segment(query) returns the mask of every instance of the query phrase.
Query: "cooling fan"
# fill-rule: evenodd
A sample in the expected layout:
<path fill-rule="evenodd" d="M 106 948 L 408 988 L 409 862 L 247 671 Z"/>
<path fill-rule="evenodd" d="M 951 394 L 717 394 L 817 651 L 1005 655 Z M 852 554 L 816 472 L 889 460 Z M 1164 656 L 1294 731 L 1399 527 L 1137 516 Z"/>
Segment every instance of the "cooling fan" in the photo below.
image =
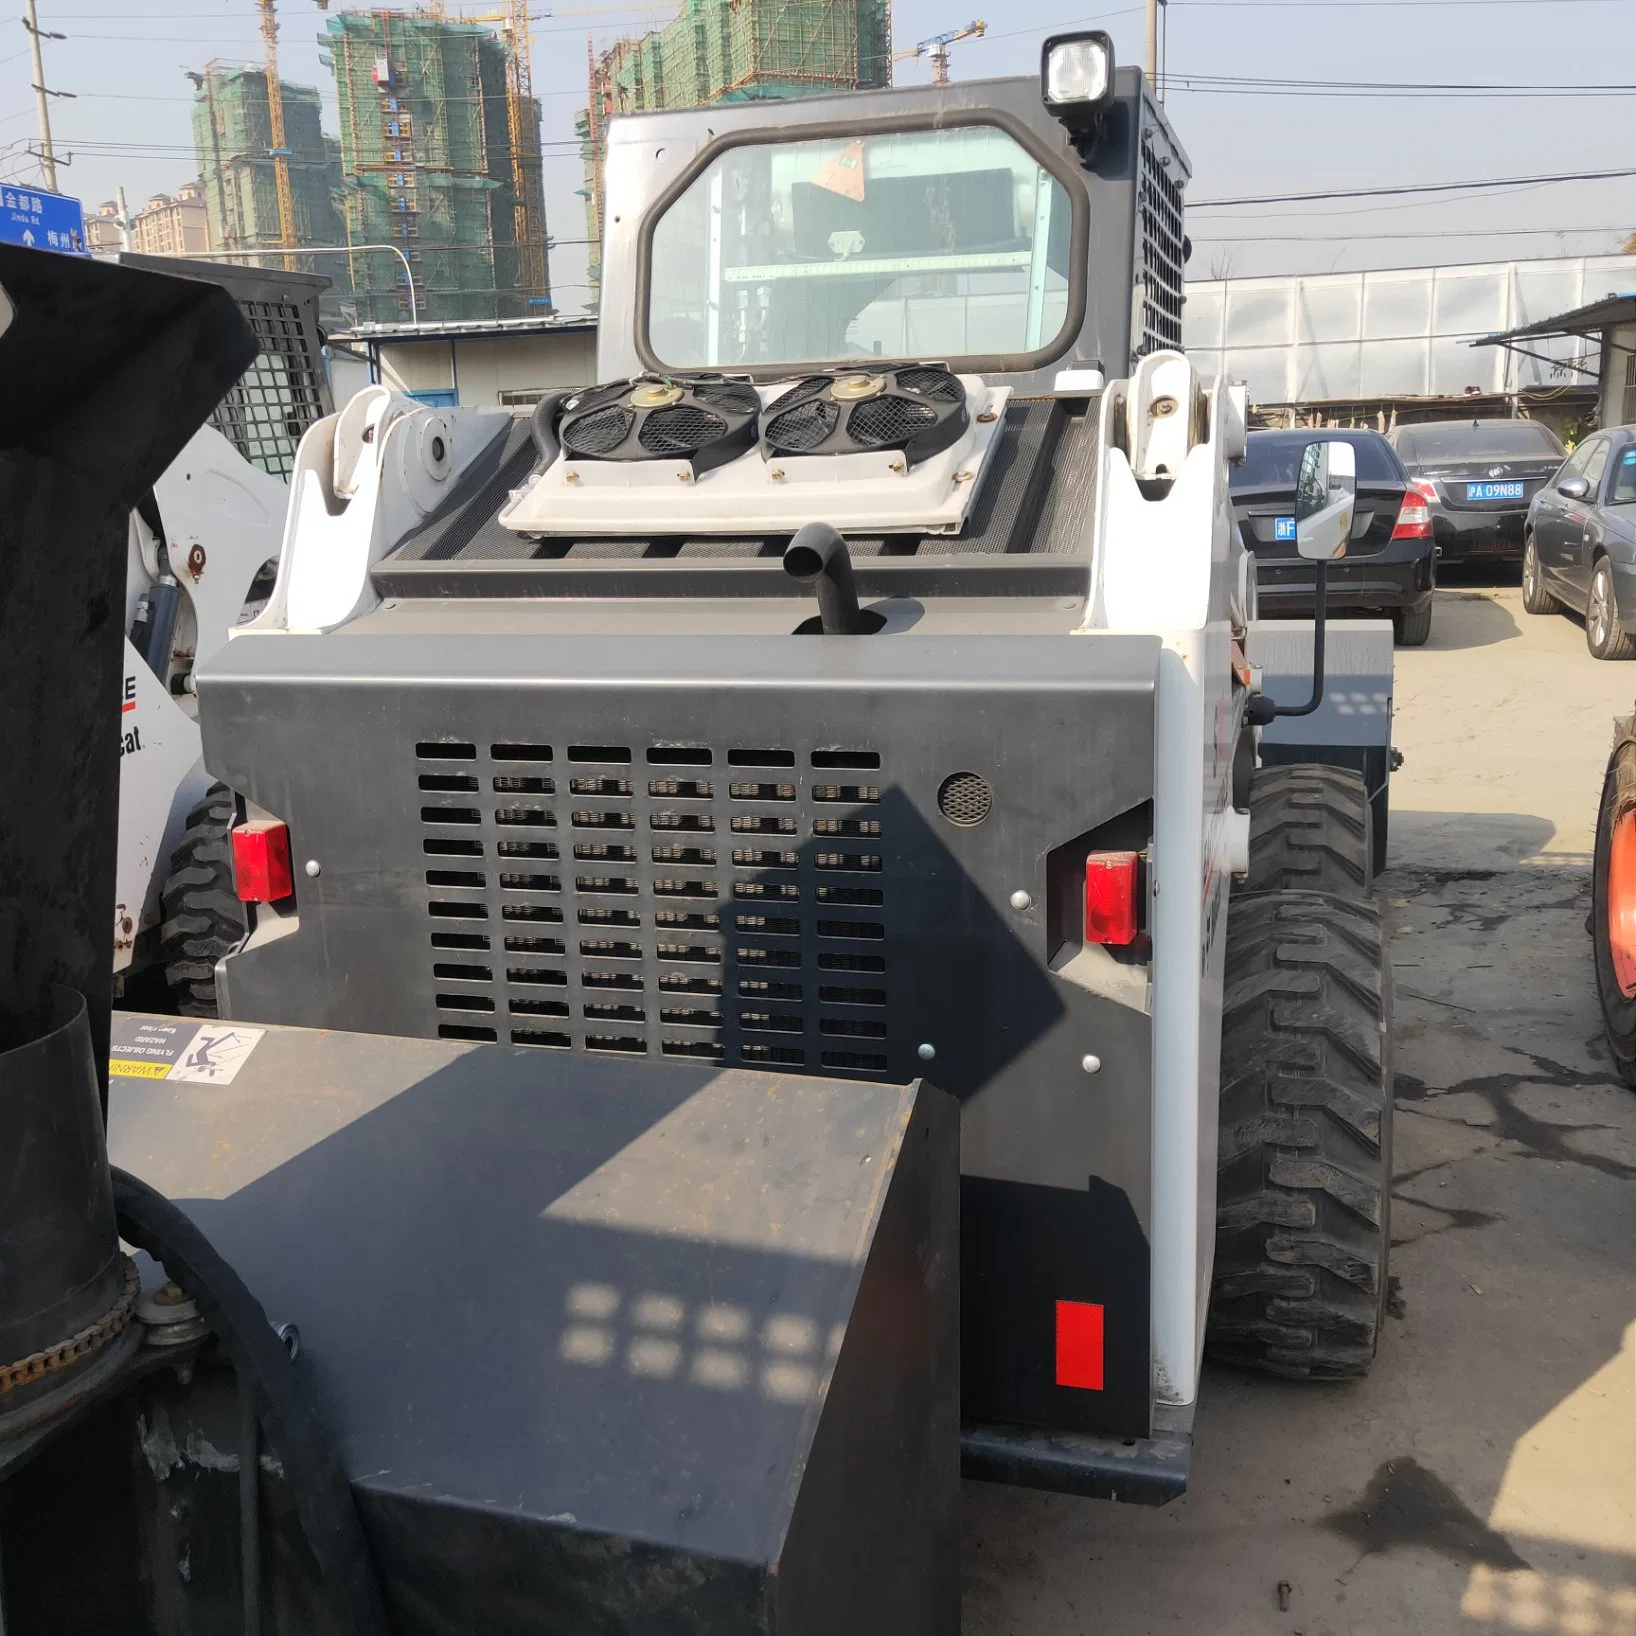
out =
<path fill-rule="evenodd" d="M 900 449 L 911 466 L 947 448 L 965 432 L 969 423 L 965 389 L 959 378 L 941 364 L 918 364 L 879 372 L 837 372 L 806 377 L 770 405 L 764 416 L 762 439 L 763 457 L 846 454 Z"/>
<path fill-rule="evenodd" d="M 696 475 L 736 459 L 756 442 L 760 399 L 752 385 L 720 376 L 649 376 L 609 383 L 574 394 L 565 402 L 556 435 L 563 453 L 571 459 L 621 461 L 688 460 Z"/>

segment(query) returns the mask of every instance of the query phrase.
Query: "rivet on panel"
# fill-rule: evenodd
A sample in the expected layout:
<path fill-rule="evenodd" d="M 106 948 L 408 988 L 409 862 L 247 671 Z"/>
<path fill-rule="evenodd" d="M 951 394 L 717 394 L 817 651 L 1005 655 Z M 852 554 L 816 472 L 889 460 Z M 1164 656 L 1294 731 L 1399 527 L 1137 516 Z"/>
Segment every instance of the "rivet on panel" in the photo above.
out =
<path fill-rule="evenodd" d="M 1020 912 L 1030 909 L 1033 905 L 1033 899 L 1030 893 L 1024 889 L 1018 889 L 1010 895 L 1009 901 L 1013 909 Z"/>

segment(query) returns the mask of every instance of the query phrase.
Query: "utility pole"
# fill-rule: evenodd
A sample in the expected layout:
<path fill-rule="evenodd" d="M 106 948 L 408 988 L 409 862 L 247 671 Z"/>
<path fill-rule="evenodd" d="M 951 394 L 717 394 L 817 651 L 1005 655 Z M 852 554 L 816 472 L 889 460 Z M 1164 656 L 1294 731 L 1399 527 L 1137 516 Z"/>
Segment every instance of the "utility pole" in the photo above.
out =
<path fill-rule="evenodd" d="M 56 163 L 49 122 L 49 94 L 46 88 L 41 44 L 42 34 L 37 21 L 36 0 L 27 0 L 27 16 L 24 25 L 30 34 L 33 66 L 33 86 L 36 96 L 41 148 L 40 154 L 46 186 L 53 194 L 59 191 Z M 61 39 L 65 37 L 59 34 L 52 34 L 46 37 Z"/>
<path fill-rule="evenodd" d="M 1157 94 L 1159 69 L 1159 9 L 1165 0 L 1146 0 L 1146 72 L 1149 83 Z"/>

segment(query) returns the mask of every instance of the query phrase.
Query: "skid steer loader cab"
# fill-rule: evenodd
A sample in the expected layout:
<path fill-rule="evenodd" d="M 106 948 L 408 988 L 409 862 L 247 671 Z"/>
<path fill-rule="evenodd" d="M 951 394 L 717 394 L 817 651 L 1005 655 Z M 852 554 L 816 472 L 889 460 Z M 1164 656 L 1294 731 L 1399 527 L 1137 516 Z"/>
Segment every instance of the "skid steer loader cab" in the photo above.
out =
<path fill-rule="evenodd" d="M 199 684 L 208 756 L 261 849 L 284 848 L 292 865 L 219 972 L 230 1017 L 503 1044 L 537 1053 L 541 1075 L 572 1075 L 585 1055 L 938 1084 L 962 1103 L 962 1371 L 968 1472 L 1083 1492 L 1162 1500 L 1183 1486 L 1214 1245 L 1218 1070 L 1228 880 L 1248 864 L 1245 624 L 1254 586 L 1227 500 L 1227 463 L 1243 453 L 1243 404 L 1179 355 L 1186 160 L 1138 73 L 1113 69 L 1104 38 L 1078 35 L 1048 46 L 1045 76 L 620 118 L 610 128 L 598 377 L 523 414 L 427 409 L 373 387 L 305 437 L 296 464 L 287 541 L 270 606 L 205 667 Z"/>

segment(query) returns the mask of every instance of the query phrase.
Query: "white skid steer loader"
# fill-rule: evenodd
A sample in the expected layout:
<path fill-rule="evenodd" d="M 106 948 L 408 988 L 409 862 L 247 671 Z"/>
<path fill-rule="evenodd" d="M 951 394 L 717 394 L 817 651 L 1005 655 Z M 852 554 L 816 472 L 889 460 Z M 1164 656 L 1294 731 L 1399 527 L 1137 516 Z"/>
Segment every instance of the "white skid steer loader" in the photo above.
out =
<path fill-rule="evenodd" d="M 281 546 L 291 464 L 301 435 L 331 408 L 317 319 L 317 298 L 326 281 L 312 276 L 132 255 L 119 258 L 133 265 L 204 278 L 229 288 L 249 318 L 263 351 L 130 517 L 125 615 L 125 656 L 120 699 L 120 822 L 113 947 L 114 979 L 121 994 L 143 993 L 150 1004 L 166 1003 L 193 1016 L 216 1013 L 215 964 L 245 933 L 244 912 L 233 887 L 227 839 L 233 813 L 230 795 L 203 769 L 194 676 L 197 666 L 225 643 L 233 627 L 256 612 L 270 587 Z"/>

